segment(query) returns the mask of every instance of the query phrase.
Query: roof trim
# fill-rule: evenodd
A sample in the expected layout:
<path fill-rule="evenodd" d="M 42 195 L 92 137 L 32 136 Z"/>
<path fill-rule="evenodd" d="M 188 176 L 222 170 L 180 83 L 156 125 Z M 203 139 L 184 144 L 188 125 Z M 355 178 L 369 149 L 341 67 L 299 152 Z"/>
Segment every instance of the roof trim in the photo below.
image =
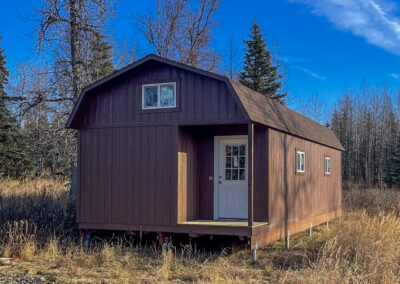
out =
<path fill-rule="evenodd" d="M 73 121 L 86 93 L 94 89 L 99 86 L 104 84 L 145 63 L 152 60 L 167 64 L 179 68 L 192 72 L 224 82 L 229 90 L 233 95 L 236 103 L 246 119 L 250 122 L 251 119 L 247 111 L 242 104 L 229 79 L 225 76 L 214 73 L 204 70 L 188 65 L 169 59 L 154 54 L 150 54 L 126 66 L 107 76 L 102 79 L 95 82 L 89 85 L 82 89 L 81 93 L 77 100 L 66 124 L 66 128 L 72 128 L 71 126 Z"/>

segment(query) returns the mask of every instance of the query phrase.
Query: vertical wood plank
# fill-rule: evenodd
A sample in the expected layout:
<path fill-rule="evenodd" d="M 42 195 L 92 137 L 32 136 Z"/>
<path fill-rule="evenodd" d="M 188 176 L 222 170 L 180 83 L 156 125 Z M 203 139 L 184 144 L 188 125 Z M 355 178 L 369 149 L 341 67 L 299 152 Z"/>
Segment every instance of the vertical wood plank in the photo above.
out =
<path fill-rule="evenodd" d="M 149 168 L 145 169 L 142 168 L 140 172 L 142 182 L 141 183 L 141 189 L 147 188 L 146 190 L 142 190 L 142 200 L 141 215 L 143 224 L 149 224 L 148 208 L 152 206 L 149 191 L 150 191 L 149 184 Z M 142 141 L 141 145 L 142 149 L 141 156 L 141 163 L 142 165 L 149 162 L 145 162 L 149 159 L 149 129 L 146 127 L 141 128 L 142 134 Z"/>
<path fill-rule="evenodd" d="M 254 193 L 254 188 L 253 179 L 254 171 L 253 173 L 254 166 L 253 161 L 254 163 L 254 154 L 253 150 L 254 146 L 254 125 L 252 122 L 248 124 L 248 226 L 253 226 L 254 217 L 253 213 L 254 199 L 253 201 Z"/>
<path fill-rule="evenodd" d="M 106 147 L 107 151 L 105 152 L 106 158 L 106 169 L 107 169 L 105 173 L 105 189 L 104 198 L 105 202 L 104 215 L 105 223 L 109 223 L 108 224 L 112 222 L 112 200 L 113 180 L 112 182 L 113 177 L 111 169 L 113 168 L 113 133 L 111 128 L 107 128 L 109 129 L 106 129 Z"/>
<path fill-rule="evenodd" d="M 177 204 L 178 210 L 177 208 L 178 214 L 178 223 L 183 222 L 187 220 L 187 153 L 182 152 L 178 152 L 178 199 Z"/>
<path fill-rule="evenodd" d="M 227 113 L 227 106 L 228 94 L 227 87 L 223 84 L 219 84 L 219 102 L 220 100 L 219 107 L 219 119 L 222 120 L 226 120 L 228 116 Z"/>
<path fill-rule="evenodd" d="M 134 130 L 134 135 L 133 139 L 134 143 L 132 147 L 134 152 L 133 159 L 134 166 L 133 164 L 133 174 L 132 172 L 133 180 L 133 200 L 132 202 L 134 210 L 133 211 L 133 224 L 140 224 L 141 220 L 142 193 L 141 180 L 142 182 L 141 167 L 142 169 L 141 162 L 141 154 L 142 150 L 141 145 L 141 139 L 142 132 L 140 127 L 136 127 L 132 129 Z"/>
<path fill-rule="evenodd" d="M 156 184 L 156 179 L 158 178 L 156 170 L 156 147 L 160 146 L 156 144 L 156 128 L 158 128 L 154 126 L 149 128 L 149 147 L 148 154 L 149 152 L 148 158 L 149 158 L 147 170 L 148 170 L 148 180 L 149 200 L 149 204 L 148 215 L 149 221 L 148 219 L 149 224 L 155 224 L 156 208 L 156 192 L 155 188 Z"/>
<path fill-rule="evenodd" d="M 90 130 L 92 139 L 91 148 L 91 170 L 92 168 L 91 177 L 91 193 L 90 218 L 91 222 L 98 222 L 98 206 L 101 202 L 101 197 L 97 194 L 99 182 L 99 142 L 98 144 L 99 138 L 98 136 L 99 130 L 97 129 Z"/>
<path fill-rule="evenodd" d="M 98 187 L 98 197 L 99 203 L 97 207 L 98 209 L 98 222 L 104 223 L 105 221 L 105 215 L 104 217 L 105 209 L 105 195 L 106 177 L 107 169 L 105 165 L 106 165 L 106 157 L 108 149 L 107 150 L 106 143 L 106 130 L 104 129 L 99 129 L 99 147 L 98 156 L 99 154 L 98 161 L 99 171 L 98 175 L 99 183 L 97 189 Z"/>
<path fill-rule="evenodd" d="M 83 167 L 82 166 L 81 160 L 82 152 L 81 154 L 82 149 L 81 138 L 81 131 L 78 131 L 77 134 L 77 184 L 76 201 L 75 199 L 76 207 L 76 221 L 77 223 L 81 222 L 80 215 L 80 210 L 81 212 L 80 205 L 82 187 L 82 171 Z"/>

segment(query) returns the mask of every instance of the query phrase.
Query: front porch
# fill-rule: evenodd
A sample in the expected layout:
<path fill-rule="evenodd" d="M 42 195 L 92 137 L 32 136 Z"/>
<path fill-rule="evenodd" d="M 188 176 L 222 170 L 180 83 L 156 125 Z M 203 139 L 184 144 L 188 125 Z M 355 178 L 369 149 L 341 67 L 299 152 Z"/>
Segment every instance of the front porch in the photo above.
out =
<path fill-rule="evenodd" d="M 264 227 L 264 231 L 269 224 L 266 222 L 254 222 L 253 226 L 248 226 L 248 220 L 220 220 L 197 220 L 182 222 L 178 224 L 178 227 L 186 231 L 190 234 L 211 235 L 225 235 L 251 238 L 253 234 L 253 230 L 256 228 L 260 229 Z"/>
<path fill-rule="evenodd" d="M 252 226 L 248 226 L 248 220 L 196 220 L 184 222 L 178 224 L 179 230 L 190 234 L 211 235 L 225 235 L 242 237 L 246 237 L 250 249 L 255 249 L 261 247 L 290 235 L 309 229 L 310 227 L 322 224 L 326 224 L 329 220 L 333 220 L 341 216 L 342 212 L 340 209 L 331 212 L 306 218 L 302 220 L 294 220 L 277 224 L 268 224 L 268 222 L 254 222 Z"/>
<path fill-rule="evenodd" d="M 177 216 L 178 226 L 189 230 L 193 233 L 250 236 L 253 228 L 268 225 L 267 171 L 266 162 L 267 158 L 266 127 L 244 122 L 243 124 L 208 125 L 185 125 L 179 127 L 178 166 L 178 183 Z M 225 139 L 233 139 L 222 145 L 223 153 L 219 154 L 216 150 L 218 146 L 218 138 Z M 253 169 L 255 162 L 258 167 L 255 174 Z M 256 154 L 258 161 L 253 161 Z"/>

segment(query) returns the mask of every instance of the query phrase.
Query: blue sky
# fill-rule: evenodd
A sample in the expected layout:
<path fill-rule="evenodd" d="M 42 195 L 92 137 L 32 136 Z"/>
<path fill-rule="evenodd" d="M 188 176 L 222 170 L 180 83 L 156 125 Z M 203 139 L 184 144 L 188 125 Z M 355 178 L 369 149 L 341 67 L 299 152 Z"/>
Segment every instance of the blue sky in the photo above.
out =
<path fill-rule="evenodd" d="M 228 40 L 231 36 L 240 52 L 237 65 L 241 66 L 244 49 L 243 39 L 247 37 L 250 25 L 255 18 L 261 27 L 270 46 L 274 40 L 278 42 L 279 61 L 288 65 L 287 90 L 299 101 L 306 100 L 310 94 L 317 92 L 328 105 L 332 106 L 341 95 L 345 88 L 358 88 L 364 80 L 372 85 L 380 85 L 386 82 L 392 89 L 400 88 L 400 16 L 399 3 L 389 0 L 225 0 L 217 16 L 220 25 L 215 30 L 213 45 L 216 50 L 223 54 L 226 50 Z M 3 37 L 2 46 L 6 53 L 8 66 L 15 73 L 17 63 L 34 58 L 32 32 L 34 23 L 22 19 L 33 14 L 32 3 L 40 2 L 35 0 L 20 0 L 3 3 L 0 13 L 0 33 Z M 136 15 L 151 10 L 155 1 L 138 1 L 118 0 L 117 5 L 118 16 L 111 22 L 110 31 L 116 41 L 136 39 L 137 55 L 141 56 L 154 51 L 137 32 L 133 19 Z"/>

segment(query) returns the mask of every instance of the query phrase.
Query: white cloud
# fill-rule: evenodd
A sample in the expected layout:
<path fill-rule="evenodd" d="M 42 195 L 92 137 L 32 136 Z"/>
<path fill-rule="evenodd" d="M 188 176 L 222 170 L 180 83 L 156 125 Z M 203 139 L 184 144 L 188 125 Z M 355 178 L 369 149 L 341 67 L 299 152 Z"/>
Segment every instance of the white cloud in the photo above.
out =
<path fill-rule="evenodd" d="M 378 46 L 392 53 L 400 55 L 400 19 L 396 14 L 398 6 L 395 2 L 388 0 L 289 0 L 292 2 L 302 3 L 308 5 L 314 14 L 325 17 L 338 28 L 349 31 L 358 36 L 365 38 L 368 43 Z"/>
<path fill-rule="evenodd" d="M 294 66 L 292 67 L 307 74 L 315 78 L 316 79 L 321 80 L 323 81 L 327 79 L 325 77 L 318 74 L 306 68 L 299 66 Z"/>
<path fill-rule="evenodd" d="M 389 75 L 395 79 L 400 79 L 400 74 L 392 73 Z"/>

